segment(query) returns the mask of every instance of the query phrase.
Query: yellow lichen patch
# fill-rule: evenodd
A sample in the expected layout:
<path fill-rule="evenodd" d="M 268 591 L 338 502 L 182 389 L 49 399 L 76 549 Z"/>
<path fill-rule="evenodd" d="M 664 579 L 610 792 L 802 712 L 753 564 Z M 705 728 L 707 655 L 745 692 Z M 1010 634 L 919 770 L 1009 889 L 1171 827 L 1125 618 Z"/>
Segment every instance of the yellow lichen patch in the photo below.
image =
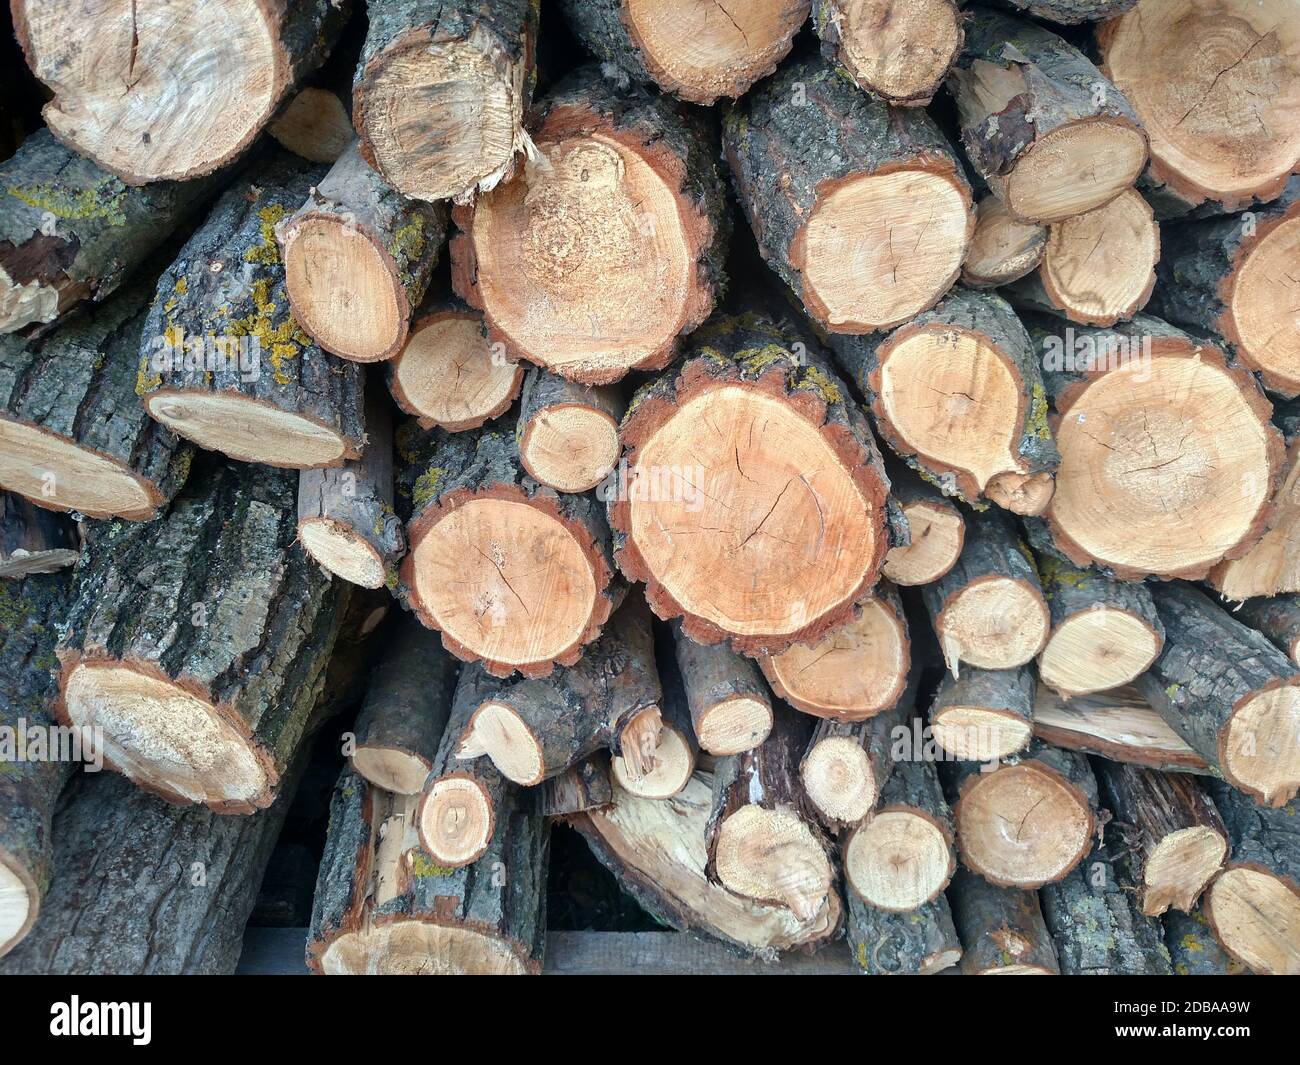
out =
<path fill-rule="evenodd" d="M 1044 387 L 1040 384 L 1034 384 L 1031 390 L 1031 398 L 1030 409 L 1026 425 L 1026 432 L 1031 436 L 1037 439 L 1049 439 L 1051 435 L 1050 427 L 1048 423 L 1048 407 Z"/>
<path fill-rule="evenodd" d="M 420 216 L 415 216 L 406 224 L 398 228 L 394 233 L 391 252 L 401 270 L 405 270 L 408 264 L 418 259 L 424 251 L 426 240 Z"/>
<path fill-rule="evenodd" d="M 101 220 L 113 226 L 125 225 L 126 218 L 122 208 L 126 198 L 126 186 L 117 178 L 107 178 L 94 186 L 74 194 L 51 183 L 25 187 L 10 186 L 7 192 L 27 205 L 68 220 Z"/>
<path fill-rule="evenodd" d="M 412 502 L 418 508 L 433 499 L 437 492 L 438 486 L 442 478 L 447 472 L 445 468 L 433 467 L 418 477 L 413 487 Z"/>
<path fill-rule="evenodd" d="M 410 869 L 413 876 L 418 878 L 425 877 L 444 877 L 450 875 L 454 870 L 433 863 L 422 851 L 413 851 L 410 855 Z"/>
<path fill-rule="evenodd" d="M 287 215 L 288 211 L 283 205 L 274 204 L 260 209 L 257 213 L 260 221 L 259 232 L 259 242 L 247 250 L 244 255 L 245 260 L 256 264 L 273 266 L 280 263 L 279 249 L 275 236 L 275 225 Z"/>
<path fill-rule="evenodd" d="M 143 354 L 140 358 L 135 387 L 135 391 L 138 396 L 143 396 L 161 387 L 162 383 L 161 373 L 156 372 L 150 373 L 150 362 L 148 354 Z"/>

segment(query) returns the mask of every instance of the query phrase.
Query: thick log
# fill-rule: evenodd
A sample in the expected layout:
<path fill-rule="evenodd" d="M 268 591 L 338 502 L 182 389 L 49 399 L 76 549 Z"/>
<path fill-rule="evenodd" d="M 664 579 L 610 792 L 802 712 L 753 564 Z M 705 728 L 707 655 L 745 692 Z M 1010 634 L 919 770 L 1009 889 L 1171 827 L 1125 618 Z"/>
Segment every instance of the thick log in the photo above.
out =
<path fill-rule="evenodd" d="M 404 529 L 394 509 L 393 438 L 391 406 L 386 395 L 373 387 L 365 397 L 366 444 L 361 457 L 333 469 L 309 469 L 299 472 L 298 501 L 298 535 L 304 549 L 328 571 L 348 581 L 372 589 L 395 583 L 398 563 L 407 550 Z"/>
<path fill-rule="evenodd" d="M 1035 222 L 1027 222 L 1016 219 L 996 195 L 988 194 L 976 205 L 976 227 L 962 265 L 961 282 L 970 288 L 992 288 L 1016 281 L 1037 269 L 1042 261 L 1047 246 L 1048 228 Z"/>
<path fill-rule="evenodd" d="M 1037 893 L 995 886 L 965 869 L 957 869 L 948 891 L 948 897 L 963 949 L 961 972 L 965 975 L 1060 975 L 1055 945 L 1045 923 Z"/>
<path fill-rule="evenodd" d="M 1257 630 L 1281 650 L 1292 662 L 1300 663 L 1300 596 L 1290 594 L 1269 598 L 1252 599 L 1234 610 L 1234 616 L 1249 627 Z"/>
<path fill-rule="evenodd" d="M 1171 908 L 1190 913 L 1202 891 L 1216 875 L 1228 853 L 1227 832 L 1213 803 L 1193 776 L 1169 774 L 1098 759 L 1095 766 L 1104 801 L 1116 818 L 1108 827 L 1113 843 L 1117 834 L 1130 854 L 1130 865 L 1143 915 L 1157 916 Z"/>
<path fill-rule="evenodd" d="M 1050 31 L 1035 24 L 987 10 L 973 9 L 966 25 L 966 46 L 947 80 L 957 104 L 963 142 L 972 165 L 1017 220 L 1053 223 L 1101 207 L 1135 182 L 1147 162 L 1147 135 L 1124 95 L 1078 50 Z"/>
<path fill-rule="evenodd" d="M 933 975 L 955 966 L 962 958 L 962 951 L 946 896 L 942 895 L 916 910 L 906 913 L 896 913 L 871 907 L 849 891 L 846 900 L 847 915 L 846 934 L 850 951 L 860 972 L 867 975 Z"/>
<path fill-rule="evenodd" d="M 1300 395 L 1300 332 L 1294 324 L 1300 297 L 1288 272 L 1300 252 L 1300 177 L 1291 178 L 1276 201 L 1228 217 L 1166 225 L 1159 271 L 1160 283 L 1151 311 L 1170 321 L 1216 335 L 1240 362 L 1259 374 L 1266 389 L 1288 399 Z"/>
<path fill-rule="evenodd" d="M 544 678 L 527 679 L 501 689 L 478 704 L 461 736 L 455 757 L 465 760 L 488 756 L 505 777 L 523 786 L 533 786 L 560 773 L 602 747 L 611 750 L 631 778 L 640 778 L 655 768 L 661 724 L 662 689 L 657 671 L 649 611 L 638 597 L 632 596 L 614 613 L 600 638 L 592 644 L 576 665 Z"/>
<path fill-rule="evenodd" d="M 602 61 L 602 70 L 619 81 L 653 85 L 690 103 L 712 105 L 721 98 L 739 98 L 756 82 L 771 73 L 790 50 L 794 37 L 808 17 L 811 0 L 756 0 L 730 9 L 702 0 L 562 0 L 560 7 L 569 26 L 580 42 Z"/>
<path fill-rule="evenodd" d="M 445 205 L 410 200 L 398 193 L 365 161 L 354 143 L 310 191 L 303 205 L 274 227 L 285 269 L 285 287 L 295 318 L 305 333 L 327 351 L 353 361 L 370 362 L 391 359 L 405 344 L 412 312 L 420 306 L 446 236 L 448 217 Z"/>
<path fill-rule="evenodd" d="M 415 798 L 386 793 L 345 769 L 333 794 L 325 851 L 320 867 L 307 946 L 307 963 L 314 971 L 330 975 L 372 974 L 389 975 L 523 975 L 540 971 L 545 938 L 546 882 L 550 828 L 517 789 L 507 788 L 500 799 L 498 826 L 489 847 L 477 862 L 454 869 L 441 868 L 421 850 L 414 826 Z"/>
<path fill-rule="evenodd" d="M 583 492 L 594 488 L 609 476 L 618 462 L 620 451 L 618 429 L 625 407 L 620 390 L 612 386 L 594 387 L 583 385 L 533 367 L 524 382 L 516 431 L 522 463 L 530 475 L 540 483 L 564 492 Z"/>
<path fill-rule="evenodd" d="M 0 973 L 31 975 L 231 975 L 239 961 L 246 926 L 301 773 L 301 765 L 294 765 L 275 804 L 248 817 L 226 817 L 202 807 L 172 805 L 111 773 L 83 774 L 71 785 L 53 820 L 53 871 L 43 910 L 30 936 L 0 964 Z"/>
<path fill-rule="evenodd" d="M 940 748 L 956 759 L 981 762 L 995 761 L 1022 750 L 1031 742 L 1032 734 L 1035 675 L 1030 666 L 1001 670 L 964 668 L 958 678 L 946 673 L 941 681 L 929 714 L 933 738 Z"/>
<path fill-rule="evenodd" d="M 1009 286 L 1008 297 L 1014 305 L 1057 314 L 1083 324 L 1107 327 L 1131 318 L 1149 303 L 1156 280 L 1156 265 L 1161 259 L 1161 231 L 1145 198 L 1134 188 L 1126 188 L 1102 207 L 1051 224 L 1039 271 Z"/>
<path fill-rule="evenodd" d="M 453 286 L 459 296 L 484 313 L 491 341 L 501 343 L 509 361 L 527 360 L 567 378 L 589 385 L 610 384 L 633 370 L 661 369 L 675 356 L 679 335 L 689 333 L 710 314 L 724 287 L 723 265 L 731 225 L 716 159 L 716 135 L 702 118 L 642 89 L 614 90 L 592 65 L 573 72 L 540 105 L 533 138 L 545 162 L 453 214 L 462 232 L 451 244 Z"/>
<path fill-rule="evenodd" d="M 1065 878 L 1083 859 L 1094 842 L 1097 798 L 1096 783 L 1085 756 L 1034 742 L 1018 761 L 1002 764 L 986 773 L 977 762 L 951 763 L 949 797 L 958 800 L 953 803 L 954 823 L 962 864 L 997 886 L 1033 889 Z"/>
<path fill-rule="evenodd" d="M 1231 857 L 1223 872 L 1211 883 L 1201 906 L 1217 940 L 1233 957 L 1258 974 L 1300 974 L 1300 806 L 1295 801 L 1276 809 L 1261 808 L 1222 782 L 1213 781 L 1208 785 L 1212 799 L 1224 818 L 1232 846 Z"/>
<path fill-rule="evenodd" d="M 935 487 L 926 482 L 905 466 L 887 461 L 886 466 L 891 484 L 891 497 L 900 507 L 909 530 L 909 543 L 896 545 L 890 549 L 882 566 L 882 576 L 898 586 L 914 586 L 928 584 L 944 576 L 957 562 L 965 540 L 965 520 L 960 508 Z"/>
<path fill-rule="evenodd" d="M 864 334 L 897 326 L 935 305 L 956 279 L 974 224 L 970 189 L 955 153 L 923 109 L 891 110 L 885 103 L 865 95 L 833 65 L 815 58 L 789 63 L 729 111 L 724 120 L 724 146 L 739 198 L 766 261 L 799 298 L 810 315 L 832 333 Z"/>
<path fill-rule="evenodd" d="M 1171 772 L 1184 772 L 1204 775 L 1212 772 L 1204 759 L 1183 740 L 1132 686 L 1067 700 L 1040 682 L 1036 693 L 1033 727 L 1035 737 L 1051 745 L 1128 764 Z"/>
<path fill-rule="evenodd" d="M 1064 879 L 1044 886 L 1040 892 L 1042 912 L 1055 943 L 1062 975 L 1172 975 L 1172 965 L 1159 918 L 1143 915 L 1131 871 L 1125 859 L 1110 857 L 1110 850 L 1099 845 Z"/>
<path fill-rule="evenodd" d="M 1194 209 L 1207 213 L 1233 211 L 1279 196 L 1300 155 L 1300 132 L 1286 119 L 1300 91 L 1300 29 L 1281 0 L 1143 0 L 1136 8 L 1098 27 L 1097 39 L 1103 71 L 1128 98 L 1151 139 L 1151 164 L 1145 178 L 1166 216 L 1176 216 Z"/>
<path fill-rule="evenodd" d="M 897 106 L 926 106 L 942 84 L 963 43 L 962 20 L 956 0 L 814 0 L 813 22 L 826 59 L 837 61 L 862 88 L 890 104 Z"/>
<path fill-rule="evenodd" d="M 705 645 L 697 643 L 683 634 L 680 625 L 674 625 L 675 655 L 695 735 L 701 747 L 710 754 L 721 756 L 738 754 L 761 744 L 771 732 L 773 717 L 771 697 L 758 668 L 752 660 L 739 655 L 724 643 Z"/>
<path fill-rule="evenodd" d="M 777 710 L 772 732 L 765 742 L 752 750 L 716 760 L 713 783 L 713 800 L 706 833 L 708 878 L 737 894 L 770 905 L 786 905 L 803 921 L 811 921 L 828 907 L 835 892 L 829 843 L 807 798 L 797 767 L 808 737 L 807 719 L 787 710 Z"/>
<path fill-rule="evenodd" d="M 598 752 L 580 761 L 561 774 L 542 783 L 537 794 L 539 813 L 549 818 L 561 818 L 609 806 L 614 800 L 614 796 L 608 755 L 604 752 Z"/>
<path fill-rule="evenodd" d="M 308 86 L 297 92 L 277 118 L 268 126 L 267 131 L 282 147 L 313 163 L 334 164 L 354 142 L 355 136 L 348 108 L 336 92 L 322 86 Z"/>
<path fill-rule="evenodd" d="M 140 521 L 154 517 L 185 483 L 193 449 L 148 417 L 136 393 L 139 355 L 153 285 L 142 280 L 127 287 L 111 299 L 59 325 L 44 336 L 23 341 L 19 336 L 0 336 L 0 485 L 47 509 L 73 512 L 97 519 L 118 516 Z"/>
<path fill-rule="evenodd" d="M 958 562 L 942 579 L 922 587 L 922 595 L 950 673 L 959 675 L 959 663 L 965 662 L 982 669 L 1011 669 L 1031 661 L 1043 648 L 1048 637 L 1050 616 L 1032 556 L 1020 541 L 1012 520 L 997 510 L 967 517 L 965 542 Z"/>
<path fill-rule="evenodd" d="M 431 8 L 418 0 L 381 0 L 367 4 L 368 30 L 353 86 L 353 119 L 364 159 L 403 195 L 428 202 L 472 197 L 477 190 L 489 190 L 515 173 L 516 155 L 531 149 L 521 122 L 532 98 L 538 14 L 537 0 L 450 0 Z"/>
<path fill-rule="evenodd" d="M 61 747 L 52 751 L 48 738 L 42 746 L 42 757 L 20 757 L 16 746 L 22 737 L 25 752 L 28 730 L 38 737 L 53 724 L 53 704 L 57 694 L 56 627 L 67 611 L 71 581 L 67 574 L 25 576 L 24 580 L 0 582 L 0 811 L 0 958 L 7 953 L 32 930 L 51 880 L 51 823 L 58 795 L 72 768 Z M 95 755 L 83 745 L 93 736 L 75 735 L 68 737 L 86 757 Z"/>
<path fill-rule="evenodd" d="M 1246 627 L 1192 586 L 1172 584 L 1151 586 L 1166 634 L 1165 649 L 1149 671 L 1138 680 L 1138 689 L 1163 718 L 1219 775 L 1263 805 L 1282 807 L 1300 791 L 1300 668 L 1261 634 Z"/>
<path fill-rule="evenodd" d="M 1212 933 L 1202 907 L 1198 905 L 1190 914 L 1171 909 L 1164 915 L 1165 943 L 1170 955 L 1174 975 L 1193 976 L 1219 976 L 1248 974 L 1247 968 L 1223 949 Z"/>
<path fill-rule="evenodd" d="M 0 334 L 51 323 L 85 300 L 103 301 L 136 271 L 172 232 L 199 208 L 218 186 L 215 178 L 182 183 L 162 182 L 134 189 L 55 140 L 44 128 L 28 137 L 16 153 L 0 166 Z"/>
<path fill-rule="evenodd" d="M 481 314 L 454 300 L 440 300 L 425 309 L 413 325 L 404 348 L 385 366 L 390 390 L 399 408 L 416 418 L 421 429 L 440 428 L 452 433 L 475 429 L 508 411 L 519 395 L 525 376 L 524 366 L 507 361 L 502 345 L 488 343 Z"/>
<path fill-rule="evenodd" d="M 247 812 L 270 805 L 280 780 L 306 732 L 338 630 L 341 588 L 327 579 L 296 544 L 295 477 L 287 472 L 213 462 L 162 518 L 146 524 L 111 523 L 99 529 L 76 572 L 76 597 L 67 615 L 58 652 L 61 665 L 59 719 L 66 724 L 103 728 L 104 763 L 160 796 L 176 802 L 204 803 L 217 812 Z"/>
<path fill-rule="evenodd" d="M 1053 473 L 1059 461 L 1047 420 L 1047 407 L 1038 354 L 1010 306 L 999 295 L 957 289 L 938 305 L 885 337 L 835 337 L 831 340 L 841 366 L 850 373 L 867 399 L 879 431 L 891 448 L 922 478 L 940 486 L 943 491 L 977 507 L 986 499 L 1018 514 L 1041 514 L 1053 493 Z"/>
<path fill-rule="evenodd" d="M 798 644 L 780 653 L 758 659 L 760 665 L 775 694 L 799 710 L 815 716 L 849 722 L 871 717 L 897 705 L 907 683 L 911 662 L 911 649 L 907 623 L 899 593 L 884 581 L 876 586 L 874 597 L 862 605 L 859 616 L 812 644 Z"/>
<path fill-rule="evenodd" d="M 1200 579 L 1222 559 L 1240 556 L 1257 542 L 1267 527 L 1284 460 L 1282 434 L 1270 423 L 1271 407 L 1249 370 L 1229 364 L 1220 350 L 1146 314 L 1108 330 L 1066 325 L 1058 319 L 1025 319 L 1036 346 L 1044 353 L 1045 381 L 1057 412 L 1052 425 L 1061 458 L 1054 496 L 1044 517 L 1055 549 L 1079 567 L 1093 566 L 1122 581 L 1150 577 Z"/>
<path fill-rule="evenodd" d="M 438 645 L 436 637 L 412 618 L 403 616 L 373 674 L 354 727 L 350 757 L 353 770 L 379 788 L 398 794 L 419 794 L 432 767 L 450 711 L 456 683 L 456 663 Z"/>
<path fill-rule="evenodd" d="M 0 491 L 0 578 L 18 579 L 31 574 L 53 573 L 74 564 L 80 555 L 80 538 L 75 524 L 66 516 L 38 507 L 20 495 Z"/>
<path fill-rule="evenodd" d="M 137 390 L 153 418 L 203 447 L 241 460 L 297 469 L 337 465 L 360 456 L 364 432 L 362 412 L 363 368 L 328 357 L 300 328 L 290 309 L 274 226 L 299 207 L 320 175 L 319 168 L 302 168 L 301 161 L 279 150 L 230 187 L 158 281 L 157 296 L 143 329 Z"/>
<path fill-rule="evenodd" d="M 844 841 L 842 860 L 847 889 L 875 909 L 899 913 L 914 912 L 943 894 L 956 868 L 951 813 L 944 798 L 934 762 L 923 760 L 898 760 L 881 790 L 879 807 L 851 830 Z"/>
<path fill-rule="evenodd" d="M 706 825 L 710 816 L 712 777 L 699 772 L 679 794 L 662 802 L 634 797 L 614 784 L 612 805 L 572 818 L 570 824 L 583 836 L 594 854 L 616 877 L 621 887 L 661 924 L 706 939 L 721 942 L 740 952 L 773 961 L 780 952 L 799 947 L 812 948 L 835 937 L 841 928 L 844 905 L 836 888 L 832 886 L 825 905 L 809 919 L 802 919 L 785 904 L 769 905 L 741 896 L 714 882 L 707 876 Z"/>
<path fill-rule="evenodd" d="M 755 315 L 719 319 L 699 334 L 691 359 L 640 391 L 625 419 L 621 433 L 629 472 L 627 486 L 607 506 L 619 565 L 629 581 L 645 581 L 647 601 L 661 619 L 680 617 L 687 637 L 709 644 L 727 638 L 738 653 L 760 656 L 813 640 L 848 621 L 873 587 L 889 544 L 886 525 L 888 483 L 864 415 L 806 338 Z"/>
<path fill-rule="evenodd" d="M 407 528 L 408 552 L 401 564 L 398 590 L 423 623 L 442 632 L 444 646 L 463 661 L 481 661 L 492 674 L 506 677 L 517 670 L 530 678 L 550 674 L 556 664 L 567 666 L 577 661 L 609 617 L 619 586 L 614 577 L 610 532 L 597 502 L 589 495 L 561 494 L 538 484 L 523 471 L 513 433 L 482 429 L 463 433 L 399 434 L 398 446 L 408 460 L 401 477 L 409 483 L 411 515 Z"/>
<path fill-rule="evenodd" d="M 1163 647 L 1164 631 L 1151 595 L 1144 584 L 1112 581 L 1094 570 L 1077 568 L 1045 552 L 1037 557 L 1037 567 L 1051 615 L 1051 631 L 1038 663 L 1041 680 L 1066 698 L 1117 688 L 1129 683 L 1151 666 Z"/>

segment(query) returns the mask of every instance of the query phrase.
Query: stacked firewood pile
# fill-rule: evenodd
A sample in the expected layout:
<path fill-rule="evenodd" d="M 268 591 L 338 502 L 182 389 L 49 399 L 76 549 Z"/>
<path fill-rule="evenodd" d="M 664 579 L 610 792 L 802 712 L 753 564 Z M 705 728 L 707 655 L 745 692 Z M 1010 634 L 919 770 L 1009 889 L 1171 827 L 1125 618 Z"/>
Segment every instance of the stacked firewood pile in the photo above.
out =
<path fill-rule="evenodd" d="M 317 879 L 307 962 L 320 973 L 536 972 L 543 958 L 550 826 L 565 821 L 649 915 L 767 962 L 844 938 L 863 973 L 1300 973 L 1300 224 L 1300 0 L 796 0 L 391 0 L 123 4 L 98 22 L 70 3 L 11 0 L 16 38 L 46 96 L 43 119 L 0 169 L 0 746 L 0 971 L 229 972 L 312 736 L 329 729 L 345 754 Z M 72 738 L 113 772 L 80 772 L 54 745 Z"/>

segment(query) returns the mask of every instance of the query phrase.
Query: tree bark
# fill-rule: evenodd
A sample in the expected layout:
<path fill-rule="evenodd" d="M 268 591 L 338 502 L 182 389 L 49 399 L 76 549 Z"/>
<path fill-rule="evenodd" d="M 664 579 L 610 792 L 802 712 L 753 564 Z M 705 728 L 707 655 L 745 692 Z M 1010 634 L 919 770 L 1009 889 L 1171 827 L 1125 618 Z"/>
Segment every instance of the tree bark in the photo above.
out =
<path fill-rule="evenodd" d="M 817 58 L 789 63 L 728 112 L 724 120 L 724 147 L 739 199 L 758 241 L 760 253 L 819 323 L 833 333 L 865 334 L 897 326 L 935 305 L 956 279 L 974 224 L 970 189 L 955 153 L 923 109 L 894 110 L 863 93 L 834 66 Z M 853 255 L 855 269 L 846 272 L 842 258 Z M 904 261 L 908 264 L 902 282 L 897 276 Z"/>
<path fill-rule="evenodd" d="M 592 387 L 573 382 L 538 368 L 528 371 L 523 387 L 516 431 L 522 463 L 530 475 L 540 483 L 564 492 L 584 492 L 596 487 L 614 471 L 620 455 L 618 429 L 625 407 L 620 390 L 612 386 Z"/>
<path fill-rule="evenodd" d="M 1087 22 L 1098 22 L 1116 17 L 1136 6 L 1138 0 L 992 0 L 995 5 L 1020 11 L 1027 15 L 1065 25 L 1075 25 Z"/>
<path fill-rule="evenodd" d="M 965 521 L 962 511 L 941 492 L 901 463 L 885 461 L 891 485 L 891 497 L 899 505 L 909 529 L 909 543 L 891 547 L 882 566 L 882 576 L 899 587 L 924 585 L 940 579 L 957 563 L 965 540 Z"/>
<path fill-rule="evenodd" d="M 673 625 L 676 657 L 694 732 L 701 747 L 711 754 L 722 756 L 738 754 L 761 744 L 771 732 L 773 720 L 771 697 L 757 665 L 751 660 L 735 653 L 725 644 L 701 645 L 682 633 L 680 625 Z"/>
<path fill-rule="evenodd" d="M 1300 596 L 1289 594 L 1270 598 L 1258 598 L 1247 601 L 1234 611 L 1235 617 L 1249 627 L 1258 631 L 1273 643 L 1294 663 L 1300 663 Z"/>
<path fill-rule="evenodd" d="M 559 775 L 542 783 L 538 796 L 539 812 L 549 818 L 562 818 L 609 806 L 614 800 L 608 756 L 605 752 L 598 752 L 587 757 Z"/>
<path fill-rule="evenodd" d="M 246 461 L 297 469 L 338 465 L 361 454 L 364 433 L 362 367 L 330 358 L 304 334 L 290 310 L 274 225 L 299 207 L 322 173 L 278 149 L 225 193 L 158 282 L 158 295 L 142 330 L 137 390 L 152 417 L 203 447 Z"/>
<path fill-rule="evenodd" d="M 1202 908 L 1199 904 L 1192 912 L 1186 914 L 1176 910 L 1169 911 L 1164 915 L 1165 943 L 1170 955 L 1174 975 L 1187 976 L 1214 976 L 1243 975 L 1248 973 L 1246 967 L 1226 952 L 1214 937 Z"/>
<path fill-rule="evenodd" d="M 21 495 L 0 492 L 0 578 L 18 579 L 31 574 L 53 573 L 74 564 L 80 555 L 80 539 L 75 524 L 66 516 L 39 508 Z"/>
<path fill-rule="evenodd" d="M 270 804 L 286 768 L 307 730 L 338 630 L 341 589 L 322 575 L 295 544 L 294 477 L 285 472 L 213 462 L 164 516 L 148 524 L 111 523 L 99 529 L 76 572 L 76 596 L 62 628 L 59 719 L 66 724 L 104 728 L 104 762 L 151 791 L 175 802 L 205 803 L 216 812 L 249 812 Z"/>
<path fill-rule="evenodd" d="M 954 919 L 964 951 L 960 971 L 965 975 L 1060 975 L 1055 945 L 1044 920 L 1037 893 L 995 886 L 964 869 L 958 869 L 948 892 Z"/>
<path fill-rule="evenodd" d="M 847 892 L 847 939 L 851 953 L 860 972 L 867 975 L 934 975 L 959 963 L 962 951 L 946 896 L 941 895 L 917 910 L 901 914 L 874 908 L 863 902 L 852 892 Z"/>
<path fill-rule="evenodd" d="M 990 762 L 1014 754 L 1029 745 L 1032 735 L 1035 677 L 1032 667 L 1026 665 L 1003 670 L 964 669 L 958 678 L 945 673 L 930 710 L 929 720 L 935 742 L 952 757 L 964 760 Z"/>

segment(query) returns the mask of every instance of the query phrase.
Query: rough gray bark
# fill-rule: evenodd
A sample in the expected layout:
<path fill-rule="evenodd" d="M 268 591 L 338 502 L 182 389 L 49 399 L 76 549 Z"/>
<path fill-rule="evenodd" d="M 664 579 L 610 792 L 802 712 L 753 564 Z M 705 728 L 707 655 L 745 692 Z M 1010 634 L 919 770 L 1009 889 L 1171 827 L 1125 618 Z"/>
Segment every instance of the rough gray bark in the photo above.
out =
<path fill-rule="evenodd" d="M 75 524 L 66 516 L 37 507 L 23 496 L 0 491 L 0 577 L 14 579 L 37 573 L 52 573 L 75 563 L 80 553 L 80 538 Z"/>
<path fill-rule="evenodd" d="M 991 0 L 995 5 L 1019 11 L 1038 18 L 1066 25 L 1075 25 L 1086 22 L 1095 22 L 1115 17 L 1134 7 L 1139 0 Z"/>
<path fill-rule="evenodd" d="M 1060 974 L 1055 945 L 1044 921 L 1037 893 L 995 886 L 965 869 L 958 869 L 948 890 L 948 898 L 964 952 L 960 963 L 963 975 L 1014 974 Z"/>
<path fill-rule="evenodd" d="M 1300 595 L 1287 594 L 1269 598 L 1251 598 L 1234 611 L 1234 616 L 1249 627 L 1258 631 L 1267 638 L 1294 662 L 1300 663 Z"/>
<path fill-rule="evenodd" d="M 846 936 L 851 953 L 860 972 L 867 975 L 932 975 L 957 964 L 963 955 L 947 898 L 942 894 L 916 911 L 899 914 L 878 909 L 863 902 L 852 892 L 848 892 Z"/>
<path fill-rule="evenodd" d="M 990 670 L 967 667 L 962 669 L 959 678 L 946 673 L 942 679 L 930 709 L 929 720 L 937 743 L 955 757 L 987 760 L 1012 754 L 1028 745 L 1031 739 L 1036 679 L 1032 666 L 1023 665 L 1012 669 Z M 950 731 L 940 729 L 946 713 L 955 708 L 974 709 L 994 720 L 1001 718 L 1013 733 L 1023 727 L 1023 740 L 1011 750 L 989 750 L 978 733 L 965 737 L 959 726 L 947 726 Z M 990 724 L 981 723 L 974 728 L 988 728 Z"/>
<path fill-rule="evenodd" d="M 0 166 L 0 334 L 51 323 L 84 300 L 101 301 L 118 288 L 180 224 L 197 211 L 219 185 L 216 176 L 184 183 L 162 182 L 133 188 L 58 142 L 43 128 L 26 139 L 15 155 Z"/>
<path fill-rule="evenodd" d="M 1212 976 L 1243 975 L 1248 973 L 1246 967 L 1227 953 L 1214 937 L 1201 906 L 1197 906 L 1190 914 L 1171 909 L 1164 915 L 1165 943 L 1170 955 L 1174 975 L 1187 976 Z"/>

